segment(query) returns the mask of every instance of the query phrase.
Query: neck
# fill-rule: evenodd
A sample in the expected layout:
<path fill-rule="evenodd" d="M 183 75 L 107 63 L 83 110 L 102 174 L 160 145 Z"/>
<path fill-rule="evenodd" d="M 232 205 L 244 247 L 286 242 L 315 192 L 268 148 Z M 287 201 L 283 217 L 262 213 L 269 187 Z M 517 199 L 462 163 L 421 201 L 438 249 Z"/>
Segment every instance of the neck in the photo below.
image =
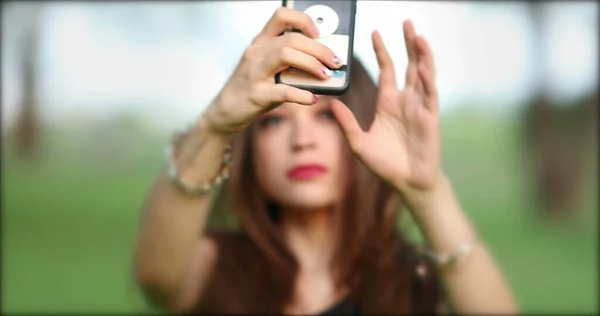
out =
<path fill-rule="evenodd" d="M 281 225 L 285 240 L 288 246 L 296 258 L 302 271 L 323 271 L 330 268 L 331 261 L 334 249 L 335 241 L 333 221 L 333 211 L 330 207 L 326 209 L 310 210 L 282 210 Z"/>

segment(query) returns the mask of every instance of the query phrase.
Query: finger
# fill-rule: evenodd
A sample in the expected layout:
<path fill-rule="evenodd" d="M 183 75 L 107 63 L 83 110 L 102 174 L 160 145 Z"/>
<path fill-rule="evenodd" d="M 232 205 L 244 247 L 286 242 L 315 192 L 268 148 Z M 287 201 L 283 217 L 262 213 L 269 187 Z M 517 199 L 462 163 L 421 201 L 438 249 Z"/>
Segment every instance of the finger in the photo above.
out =
<path fill-rule="evenodd" d="M 434 79 L 429 69 L 426 67 L 423 61 L 418 64 L 418 72 L 421 83 L 422 82 L 426 98 L 424 103 L 428 110 L 435 112 L 438 110 L 438 94 Z"/>
<path fill-rule="evenodd" d="M 277 37 L 290 28 L 296 29 L 311 37 L 317 37 L 319 32 L 311 18 L 306 13 L 296 10 L 284 7 L 280 7 L 275 12 L 259 34 L 256 36 L 255 41 L 260 41 L 269 38 Z"/>
<path fill-rule="evenodd" d="M 417 59 L 417 51 L 414 45 L 414 40 L 416 37 L 416 33 L 413 24 L 411 20 L 406 20 L 403 24 L 403 31 L 405 42 L 408 58 L 409 58 L 409 62 L 416 63 Z"/>
<path fill-rule="evenodd" d="M 312 56 L 303 52 L 290 47 L 284 46 L 273 52 L 264 58 L 262 63 L 263 65 L 263 74 L 267 77 L 271 77 L 280 72 L 290 67 L 292 67 L 306 71 L 322 79 L 327 79 L 331 74 L 331 70 L 324 66 L 319 60 Z"/>
<path fill-rule="evenodd" d="M 409 64 L 406 70 L 406 78 L 405 87 L 410 87 L 414 90 L 417 91 L 421 91 L 420 82 L 419 84 L 417 66 L 415 65 Z"/>
<path fill-rule="evenodd" d="M 414 43 L 415 41 L 416 33 L 413 24 L 411 20 L 408 20 L 403 23 L 403 31 L 407 53 L 409 61 L 406 74 L 406 86 L 416 86 L 418 76 L 415 68 L 418 60 L 418 56 L 416 48 Z"/>
<path fill-rule="evenodd" d="M 305 90 L 297 88 L 284 84 L 276 84 L 270 87 L 270 91 L 266 91 L 265 95 L 269 96 L 267 101 L 271 104 L 280 104 L 286 102 L 296 103 L 304 105 L 312 105 L 317 102 L 317 98 L 312 92 Z"/>
<path fill-rule="evenodd" d="M 373 48 L 375 52 L 380 70 L 379 82 L 380 88 L 397 88 L 393 61 L 390 56 L 388 52 L 378 31 L 374 31 L 372 34 L 372 38 Z"/>
<path fill-rule="evenodd" d="M 421 61 L 421 60 L 425 62 L 425 65 L 434 81 L 436 76 L 436 72 L 434 59 L 432 51 L 427 41 L 423 36 L 418 36 L 415 41 L 418 53 L 418 60 Z"/>
<path fill-rule="evenodd" d="M 303 35 L 293 32 L 289 32 L 279 38 L 276 46 L 281 47 L 286 46 L 297 50 L 303 52 L 316 58 L 323 64 L 333 69 L 338 69 L 342 65 L 341 61 L 330 48 L 325 45 Z"/>
<path fill-rule="evenodd" d="M 333 99 L 331 105 L 331 109 L 342 132 L 352 151 L 358 154 L 362 153 L 362 149 L 364 142 L 365 132 L 363 131 L 351 110 L 342 102 L 336 99 Z"/>

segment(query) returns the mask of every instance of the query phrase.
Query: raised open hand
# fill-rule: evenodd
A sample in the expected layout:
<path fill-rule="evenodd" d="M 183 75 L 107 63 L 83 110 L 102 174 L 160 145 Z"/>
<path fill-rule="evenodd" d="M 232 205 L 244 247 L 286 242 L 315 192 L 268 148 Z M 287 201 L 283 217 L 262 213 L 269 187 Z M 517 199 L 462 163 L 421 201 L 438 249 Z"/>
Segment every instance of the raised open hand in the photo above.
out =
<path fill-rule="evenodd" d="M 403 25 L 405 41 L 409 59 L 409 63 L 406 72 L 406 85 L 404 90 L 398 90 L 393 62 L 378 32 L 373 32 L 372 39 L 380 70 L 378 100 L 374 121 L 368 131 L 363 131 L 350 109 L 338 100 L 332 100 L 332 110 L 354 154 L 373 172 L 396 187 L 421 191 L 431 189 L 435 186 L 440 170 L 439 118 L 438 113 L 438 96 L 435 84 L 435 69 L 434 60 L 429 45 L 423 37 L 416 35 L 411 21 L 405 21 Z"/>

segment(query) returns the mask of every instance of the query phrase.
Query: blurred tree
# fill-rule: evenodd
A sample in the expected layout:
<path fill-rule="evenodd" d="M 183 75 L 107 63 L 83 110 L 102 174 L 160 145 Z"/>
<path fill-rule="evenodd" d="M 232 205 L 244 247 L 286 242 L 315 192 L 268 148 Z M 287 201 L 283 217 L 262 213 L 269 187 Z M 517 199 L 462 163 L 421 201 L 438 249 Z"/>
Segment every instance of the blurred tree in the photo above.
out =
<path fill-rule="evenodd" d="M 567 102 L 560 102 L 550 97 L 550 87 L 546 70 L 546 61 L 547 53 L 543 48 L 543 42 L 547 35 L 545 31 L 546 13 L 542 2 L 533 1 L 526 4 L 533 23 L 537 41 L 535 58 L 538 84 L 534 95 L 525 108 L 524 117 L 524 142 L 526 158 L 529 162 L 534 196 L 543 215 L 567 215 L 573 212 L 577 207 L 577 200 L 585 172 L 587 154 L 586 150 L 594 139 L 593 134 L 594 127 L 597 123 L 595 113 L 598 103 L 596 96 L 597 91 L 593 91 L 580 99 Z"/>
<path fill-rule="evenodd" d="M 37 94 L 37 58 L 39 50 L 38 47 L 40 32 L 39 24 L 43 3 L 33 2 L 29 3 L 11 3 L 2 8 L 10 12 L 16 25 L 18 34 L 17 39 L 19 62 L 19 69 L 21 84 L 21 102 L 14 133 L 15 149 L 20 158 L 26 160 L 30 160 L 36 157 L 40 149 L 40 131 L 39 102 Z"/>
<path fill-rule="evenodd" d="M 576 208 L 577 200 L 584 178 L 586 169 L 591 161 L 588 148 L 593 145 L 595 126 L 597 125 L 596 114 L 598 102 L 595 90 L 584 97 L 568 105 L 556 106 L 546 97 L 540 94 L 532 101 L 527 109 L 525 125 L 525 144 L 533 178 L 533 190 L 541 211 L 546 212 L 546 215 L 572 213 Z"/>

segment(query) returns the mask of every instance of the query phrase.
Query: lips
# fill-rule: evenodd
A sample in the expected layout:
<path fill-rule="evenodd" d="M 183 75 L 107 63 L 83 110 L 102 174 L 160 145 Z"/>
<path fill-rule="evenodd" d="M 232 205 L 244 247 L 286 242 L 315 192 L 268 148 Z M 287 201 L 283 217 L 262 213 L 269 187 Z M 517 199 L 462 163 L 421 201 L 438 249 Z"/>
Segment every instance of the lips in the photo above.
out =
<path fill-rule="evenodd" d="M 327 172 L 327 170 L 324 166 L 316 164 L 305 164 L 303 165 L 299 165 L 288 171 L 288 177 L 293 180 L 301 180 L 312 179 L 317 177 Z"/>

